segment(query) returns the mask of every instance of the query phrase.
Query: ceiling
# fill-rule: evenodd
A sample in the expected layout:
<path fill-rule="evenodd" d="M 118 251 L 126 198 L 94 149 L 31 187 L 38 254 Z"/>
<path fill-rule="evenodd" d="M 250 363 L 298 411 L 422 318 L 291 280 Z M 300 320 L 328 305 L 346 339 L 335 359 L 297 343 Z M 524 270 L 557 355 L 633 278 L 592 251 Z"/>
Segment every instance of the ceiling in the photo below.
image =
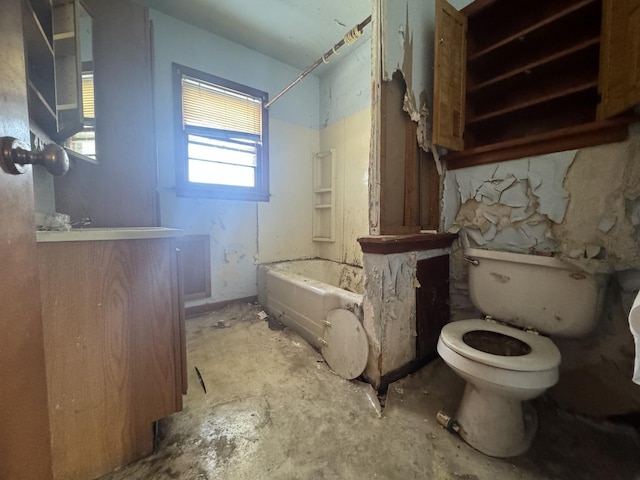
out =
<path fill-rule="evenodd" d="M 350 30 L 371 14 L 371 0 L 190 0 L 186 1 L 166 0 L 134 0 L 139 3 L 191 24 L 293 66 L 303 70 L 315 62 Z M 365 37 L 370 38 L 370 26 L 365 28 Z M 335 64 L 340 57 L 334 57 L 331 62 Z"/>

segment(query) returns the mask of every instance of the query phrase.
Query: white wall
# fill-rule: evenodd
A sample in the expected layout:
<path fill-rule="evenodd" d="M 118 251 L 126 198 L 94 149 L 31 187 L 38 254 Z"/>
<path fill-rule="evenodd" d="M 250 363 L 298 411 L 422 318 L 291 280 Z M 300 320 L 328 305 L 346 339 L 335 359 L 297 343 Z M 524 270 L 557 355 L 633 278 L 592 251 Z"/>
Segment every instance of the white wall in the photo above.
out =
<path fill-rule="evenodd" d="M 335 220 L 336 229 L 335 242 L 316 242 L 316 256 L 340 262 L 362 265 L 362 254 L 357 238 L 368 234 L 368 184 L 369 150 L 371 130 L 371 43 L 367 35 L 352 47 L 346 46 L 340 51 L 340 55 L 348 55 L 320 78 L 320 117 L 322 124 L 320 132 L 320 151 L 335 149 L 337 174 Z"/>
<path fill-rule="evenodd" d="M 186 234 L 210 234 L 211 241 L 212 297 L 192 304 L 217 302 L 256 295 L 256 264 L 260 262 L 314 256 L 314 247 L 311 239 L 310 196 L 311 154 L 319 149 L 319 80 L 313 76 L 308 77 L 273 105 L 270 110 L 270 186 L 272 198 L 268 203 L 182 198 L 176 197 L 173 128 L 172 75 L 171 63 L 174 62 L 265 91 L 272 97 L 299 74 L 298 70 L 227 40 L 152 10 L 150 14 L 154 29 L 154 72 L 157 145 L 158 149 L 159 195 L 162 226 L 183 228 Z"/>

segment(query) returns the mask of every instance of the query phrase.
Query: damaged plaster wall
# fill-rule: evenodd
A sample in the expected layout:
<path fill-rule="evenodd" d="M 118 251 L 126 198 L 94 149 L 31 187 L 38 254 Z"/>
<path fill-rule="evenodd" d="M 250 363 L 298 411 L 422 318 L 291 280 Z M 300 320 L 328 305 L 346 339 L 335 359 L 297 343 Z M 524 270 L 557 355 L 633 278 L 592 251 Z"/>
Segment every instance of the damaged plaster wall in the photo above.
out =
<path fill-rule="evenodd" d="M 640 284 L 640 144 L 640 124 L 631 125 L 629 138 L 623 142 L 446 172 L 442 214 L 443 228 L 459 234 L 459 245 L 522 252 L 547 252 L 589 271 L 609 274 L 610 284 L 600 322 L 595 331 L 581 339 L 554 340 L 562 352 L 561 381 L 550 393 L 562 405 L 575 411 L 595 415 L 608 415 L 640 411 L 640 393 L 631 380 L 634 347 L 626 316 Z M 451 295 L 454 319 L 476 315 L 468 298 L 467 267 L 459 250 L 452 256 Z"/>
<path fill-rule="evenodd" d="M 370 35 L 365 35 L 348 51 L 346 46 L 341 54 L 346 56 L 335 66 L 322 75 L 320 79 L 320 117 L 322 124 L 320 131 L 320 151 L 335 149 L 336 158 L 337 182 L 334 191 L 336 196 L 335 217 L 335 242 L 316 242 L 316 256 L 334 261 L 356 265 L 362 265 L 362 255 L 357 238 L 368 234 L 368 182 L 369 148 L 371 129 L 371 46 Z"/>
<path fill-rule="evenodd" d="M 449 254 L 450 249 L 438 249 L 429 251 L 409 252 L 385 255 L 379 254 L 364 254 L 365 294 L 363 299 L 364 327 L 369 340 L 369 356 L 365 375 L 377 389 L 380 384 L 381 377 L 405 366 L 416 358 L 416 289 L 419 285 L 417 278 L 417 261 Z"/>
<path fill-rule="evenodd" d="M 218 302 L 257 295 L 256 264 L 261 262 L 314 256 L 314 247 L 309 234 L 311 230 L 310 210 L 311 202 L 310 184 L 311 172 L 310 157 L 319 147 L 319 79 L 311 75 L 270 108 L 270 179 L 271 201 L 267 203 L 177 197 L 175 190 L 175 172 L 173 130 L 173 102 L 166 100 L 172 98 L 172 61 L 265 91 L 273 96 L 299 74 L 298 70 L 261 54 L 151 9 L 150 14 L 154 27 L 154 48 L 155 122 L 158 156 L 159 180 L 159 199 L 162 226 L 185 229 L 185 234 L 208 234 L 211 241 L 211 298 L 189 302 L 188 306 Z"/>
<path fill-rule="evenodd" d="M 569 201 L 569 192 L 562 186 L 565 176 L 576 155 L 576 151 L 567 151 L 529 158 L 456 170 L 447 171 L 445 178 L 443 212 L 444 229 L 453 233 L 459 233 L 463 245 L 485 246 L 490 249 L 526 252 L 533 250 L 550 252 L 558 250 L 550 232 L 551 225 L 563 222 Z"/>

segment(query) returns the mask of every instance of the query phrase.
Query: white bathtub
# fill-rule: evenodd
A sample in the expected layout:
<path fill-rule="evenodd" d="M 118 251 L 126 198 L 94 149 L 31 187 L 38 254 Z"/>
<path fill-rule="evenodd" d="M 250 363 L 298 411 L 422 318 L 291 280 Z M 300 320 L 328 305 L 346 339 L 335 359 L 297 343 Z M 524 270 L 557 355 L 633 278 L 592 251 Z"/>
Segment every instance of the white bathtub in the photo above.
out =
<path fill-rule="evenodd" d="M 268 313 L 278 320 L 296 331 L 311 344 L 320 349 L 324 325 L 328 312 L 334 309 L 346 309 L 354 313 L 362 323 L 363 281 L 363 268 L 320 259 L 308 260 L 292 261 L 261 265 L 258 268 L 258 295 L 260 304 L 267 309 Z"/>

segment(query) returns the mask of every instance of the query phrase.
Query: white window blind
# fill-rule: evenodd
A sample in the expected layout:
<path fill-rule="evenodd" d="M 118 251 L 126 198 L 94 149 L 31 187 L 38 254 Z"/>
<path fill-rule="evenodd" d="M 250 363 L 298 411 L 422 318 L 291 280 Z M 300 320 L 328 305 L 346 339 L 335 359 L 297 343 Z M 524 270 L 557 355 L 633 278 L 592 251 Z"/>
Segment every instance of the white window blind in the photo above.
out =
<path fill-rule="evenodd" d="M 234 132 L 238 132 L 262 136 L 262 104 L 261 100 L 230 90 L 192 79 L 183 77 L 182 84 L 183 125 L 209 128 Z"/>
<path fill-rule="evenodd" d="M 83 114 L 83 118 L 94 119 L 95 117 L 93 73 L 86 73 L 82 75 L 82 92 Z"/>

